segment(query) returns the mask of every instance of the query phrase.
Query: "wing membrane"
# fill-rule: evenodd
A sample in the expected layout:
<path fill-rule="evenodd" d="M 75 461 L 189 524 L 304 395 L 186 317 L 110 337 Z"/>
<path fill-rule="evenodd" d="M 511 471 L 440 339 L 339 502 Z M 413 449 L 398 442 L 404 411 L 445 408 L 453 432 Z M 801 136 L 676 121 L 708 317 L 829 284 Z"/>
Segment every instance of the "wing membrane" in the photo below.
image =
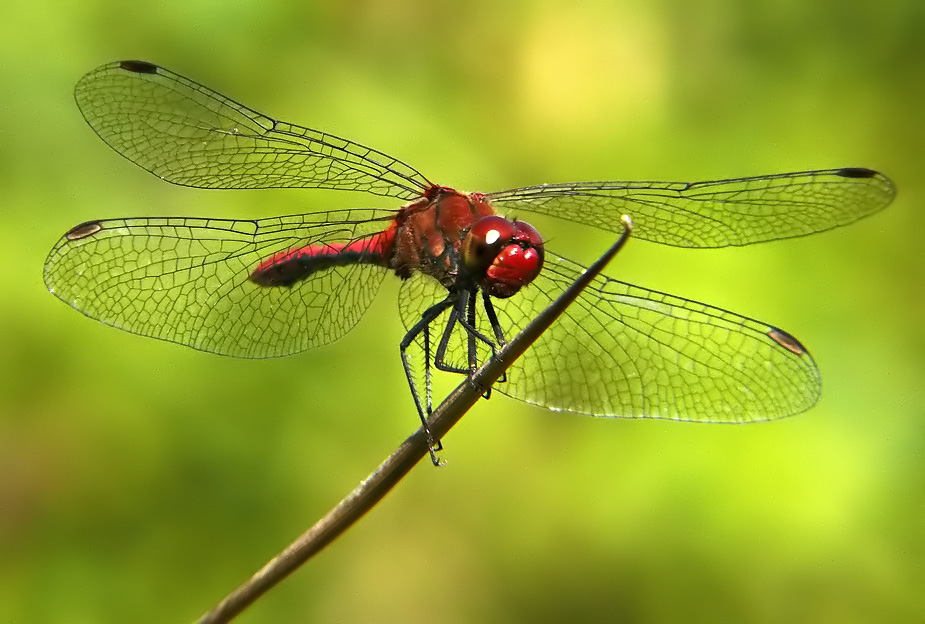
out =
<path fill-rule="evenodd" d="M 279 188 L 290 187 L 356 190 L 411 200 L 431 186 L 424 176 L 406 164 L 372 148 L 316 130 L 272 119 L 195 82 L 161 67 L 138 61 L 122 61 L 103 66 L 85 75 L 75 87 L 75 99 L 85 119 L 103 140 L 124 157 L 163 179 L 176 184 L 204 188 Z"/>
<path fill-rule="evenodd" d="M 627 213 L 634 221 L 633 237 L 673 246 L 704 248 L 736 246 L 813 234 L 851 223 L 884 208 L 896 194 L 892 182 L 881 174 L 868 169 L 842 168 L 693 183 L 667 182 L 596 182 L 543 185 L 492 193 L 487 196 L 498 209 L 511 213 L 537 213 L 560 218 L 618 233 L 622 231 L 620 218 Z"/>
<path fill-rule="evenodd" d="M 334 341 L 351 329 L 369 306 L 387 271 L 379 266 L 356 264 L 320 271 L 291 287 L 262 287 L 247 279 L 260 262 L 276 253 L 306 246 L 350 241 L 382 229 L 395 216 L 391 211 L 355 210 L 279 217 L 252 221 L 186 218 L 146 218 L 102 220 L 76 226 L 58 241 L 45 263 L 45 282 L 50 291 L 66 303 L 90 317 L 131 332 L 226 355 L 254 358 L 283 356 Z"/>

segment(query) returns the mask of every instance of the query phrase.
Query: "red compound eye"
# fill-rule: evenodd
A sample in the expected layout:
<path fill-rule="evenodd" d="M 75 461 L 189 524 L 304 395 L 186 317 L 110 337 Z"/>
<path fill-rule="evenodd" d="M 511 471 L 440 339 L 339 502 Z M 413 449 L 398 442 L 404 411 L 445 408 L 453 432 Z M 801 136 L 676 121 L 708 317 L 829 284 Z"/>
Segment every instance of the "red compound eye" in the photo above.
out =
<path fill-rule="evenodd" d="M 478 275 L 484 273 L 491 265 L 502 249 L 514 239 L 516 232 L 515 224 L 500 216 L 492 215 L 480 218 L 470 229 L 463 240 L 461 248 L 461 259 L 466 271 L 472 275 Z"/>
<path fill-rule="evenodd" d="M 490 295 L 500 298 L 510 297 L 535 278 L 541 270 L 544 258 L 543 241 L 537 230 L 527 223 L 520 221 L 513 222 L 499 216 L 493 215 L 482 218 L 473 225 L 463 242 L 461 252 L 463 265 L 467 271 L 477 279 Z"/>

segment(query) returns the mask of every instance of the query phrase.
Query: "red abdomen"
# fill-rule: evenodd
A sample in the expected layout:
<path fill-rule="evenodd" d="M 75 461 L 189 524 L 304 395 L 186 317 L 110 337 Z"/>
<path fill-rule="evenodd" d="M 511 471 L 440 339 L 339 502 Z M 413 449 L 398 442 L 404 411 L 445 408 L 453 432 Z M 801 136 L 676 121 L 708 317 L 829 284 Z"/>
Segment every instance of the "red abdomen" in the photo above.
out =
<path fill-rule="evenodd" d="M 291 286 L 319 271 L 335 267 L 361 263 L 379 265 L 388 267 L 394 244 L 396 228 L 394 223 L 385 230 L 351 242 L 310 245 L 293 250 L 281 252 L 272 256 L 256 267 L 250 276 L 250 280 L 262 286 Z"/>

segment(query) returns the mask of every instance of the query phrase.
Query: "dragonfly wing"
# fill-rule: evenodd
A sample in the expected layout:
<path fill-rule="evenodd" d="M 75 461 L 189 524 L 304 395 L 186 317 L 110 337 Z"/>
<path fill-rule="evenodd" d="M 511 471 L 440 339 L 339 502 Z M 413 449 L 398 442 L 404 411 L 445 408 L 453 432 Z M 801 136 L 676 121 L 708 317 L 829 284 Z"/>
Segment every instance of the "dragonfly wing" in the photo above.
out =
<path fill-rule="evenodd" d="M 66 303 L 90 317 L 127 331 L 225 355 L 254 358 L 284 356 L 334 341 L 351 329 L 359 320 L 377 292 L 387 269 L 367 264 L 356 264 L 321 270 L 290 287 L 263 287 L 248 278 L 259 264 L 276 253 L 312 245 L 349 241 L 382 230 L 395 215 L 391 211 L 354 210 L 289 216 L 250 221 L 186 218 L 141 218 L 94 221 L 77 226 L 60 239 L 46 259 L 44 275 L 47 288 Z"/>
<path fill-rule="evenodd" d="M 572 306 L 534 343 L 508 373 L 508 383 L 495 385 L 498 391 L 524 401 L 554 409 L 604 416 L 719 422 L 748 422 L 784 417 L 805 411 L 817 402 L 820 391 L 819 373 L 812 358 L 797 340 L 780 329 L 722 309 L 600 276 L 585 290 Z M 519 331 L 585 270 L 582 266 L 548 252 L 542 274 L 517 297 L 494 301 L 501 325 L 513 334 Z"/>
<path fill-rule="evenodd" d="M 679 247 L 710 248 L 741 245 L 813 234 L 854 222 L 887 206 L 895 195 L 895 188 L 887 177 L 869 169 L 843 168 L 693 183 L 659 182 L 596 182 L 543 185 L 493 193 L 486 196 L 498 209 L 518 216 L 522 213 L 538 213 L 593 226 L 617 233 L 622 232 L 621 217 L 625 214 L 633 218 L 633 237 Z"/>
<path fill-rule="evenodd" d="M 316 130 L 272 119 L 195 82 L 161 67 L 139 61 L 122 61 L 105 65 L 85 75 L 75 87 L 75 99 L 85 119 L 103 140 L 124 157 L 163 179 L 176 184 L 204 188 L 277 188 L 290 187 L 356 190 L 413 200 L 431 186 L 424 176 L 406 164 L 374 149 Z"/>

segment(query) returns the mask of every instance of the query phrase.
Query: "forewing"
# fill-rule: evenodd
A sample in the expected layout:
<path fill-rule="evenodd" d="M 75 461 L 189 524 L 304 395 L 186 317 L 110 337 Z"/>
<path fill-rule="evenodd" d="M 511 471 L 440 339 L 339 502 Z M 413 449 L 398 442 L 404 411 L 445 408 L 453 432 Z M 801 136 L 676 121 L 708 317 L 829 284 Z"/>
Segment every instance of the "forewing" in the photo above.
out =
<path fill-rule="evenodd" d="M 60 239 L 46 259 L 44 275 L 47 288 L 61 300 L 90 317 L 131 332 L 225 355 L 254 358 L 284 356 L 334 341 L 351 329 L 365 312 L 379 288 L 386 269 L 364 263 L 322 270 L 290 287 L 263 287 L 247 279 L 259 264 L 276 253 L 301 247 L 349 241 L 385 228 L 394 214 L 388 211 L 354 210 L 290 216 L 251 221 L 186 218 L 143 218 L 94 221 L 77 226 Z"/>
<path fill-rule="evenodd" d="M 195 82 L 161 67 L 138 61 L 123 61 L 105 65 L 85 75 L 75 87 L 75 99 L 85 119 L 103 140 L 124 157 L 165 180 L 182 185 L 204 188 L 277 188 L 290 187 L 356 190 L 408 199 L 417 197 L 431 185 L 421 174 L 409 166 L 381 152 L 323 132 L 270 118 Z"/>
<path fill-rule="evenodd" d="M 633 237 L 679 247 L 710 248 L 741 245 L 808 235 L 851 223 L 887 206 L 895 195 L 893 183 L 882 174 L 863 168 L 844 168 L 692 183 L 668 182 L 596 182 L 543 185 L 488 194 L 488 198 L 500 210 L 514 216 L 532 212 L 560 218 L 618 233 L 622 232 L 621 217 L 628 214 L 634 222 Z"/>

